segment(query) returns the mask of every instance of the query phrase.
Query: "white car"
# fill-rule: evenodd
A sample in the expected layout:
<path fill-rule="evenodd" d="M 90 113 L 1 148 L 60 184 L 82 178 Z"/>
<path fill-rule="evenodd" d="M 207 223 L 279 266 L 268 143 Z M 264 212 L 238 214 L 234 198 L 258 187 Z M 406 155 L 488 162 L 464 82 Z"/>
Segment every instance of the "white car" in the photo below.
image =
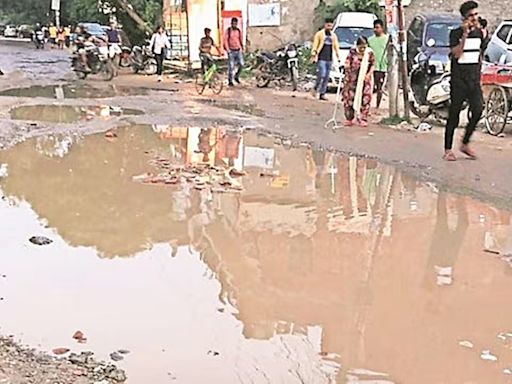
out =
<path fill-rule="evenodd" d="M 492 63 L 499 64 L 507 64 L 512 63 L 512 21 L 508 20 L 501 23 L 493 35 L 485 52 L 485 60 Z"/>
<path fill-rule="evenodd" d="M 344 65 L 350 49 L 354 46 L 357 40 L 360 36 L 364 36 L 368 38 L 373 35 L 374 21 L 377 20 L 377 16 L 371 13 L 357 12 L 343 12 L 338 15 L 335 21 L 334 32 L 336 34 L 340 48 L 339 52 L 340 60 L 338 63 L 334 57 L 333 65 L 330 74 L 330 78 L 329 85 L 335 87 L 339 85 L 340 77 L 344 77 Z"/>
<path fill-rule="evenodd" d="M 16 26 L 12 25 L 8 25 L 5 30 L 4 33 L 4 37 L 14 38 L 18 37 L 18 32 Z"/>

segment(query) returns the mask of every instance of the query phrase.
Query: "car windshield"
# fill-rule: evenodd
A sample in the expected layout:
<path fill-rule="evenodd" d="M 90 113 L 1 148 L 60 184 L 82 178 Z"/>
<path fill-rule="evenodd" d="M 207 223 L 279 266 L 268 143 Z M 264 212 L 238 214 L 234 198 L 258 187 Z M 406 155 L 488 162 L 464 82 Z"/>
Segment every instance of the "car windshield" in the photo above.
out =
<path fill-rule="evenodd" d="M 368 38 L 373 35 L 373 28 L 353 27 L 338 27 L 335 31 L 339 44 L 341 49 L 345 49 L 353 47 L 357 40 L 360 36 L 364 36 Z"/>
<path fill-rule="evenodd" d="M 428 41 L 432 38 L 435 42 L 434 47 L 449 47 L 449 39 L 450 31 L 458 27 L 461 23 L 451 22 L 437 22 L 428 24 L 426 31 L 425 42 L 428 46 Z"/>

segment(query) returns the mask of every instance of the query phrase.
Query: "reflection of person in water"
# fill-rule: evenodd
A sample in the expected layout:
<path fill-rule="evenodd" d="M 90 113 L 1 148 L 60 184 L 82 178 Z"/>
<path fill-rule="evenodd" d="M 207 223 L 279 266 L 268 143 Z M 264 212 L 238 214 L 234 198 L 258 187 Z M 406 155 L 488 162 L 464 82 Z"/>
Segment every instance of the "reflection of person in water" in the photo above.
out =
<path fill-rule="evenodd" d="M 430 256 L 428 262 L 428 267 L 427 276 L 432 276 L 431 273 L 434 272 L 436 281 L 438 285 L 449 285 L 452 281 L 453 268 L 461 248 L 469 223 L 467 210 L 464 198 L 460 197 L 456 197 L 455 208 L 457 215 L 457 221 L 454 229 L 450 228 L 448 219 L 447 194 L 441 191 L 438 196 L 437 205 L 437 218 L 430 249 Z"/>
<path fill-rule="evenodd" d="M 209 156 L 212 150 L 213 150 L 213 146 L 211 145 L 210 140 L 212 129 L 208 128 L 209 129 L 202 129 L 199 135 L 198 153 L 202 153 L 203 155 L 203 162 L 209 162 Z"/>

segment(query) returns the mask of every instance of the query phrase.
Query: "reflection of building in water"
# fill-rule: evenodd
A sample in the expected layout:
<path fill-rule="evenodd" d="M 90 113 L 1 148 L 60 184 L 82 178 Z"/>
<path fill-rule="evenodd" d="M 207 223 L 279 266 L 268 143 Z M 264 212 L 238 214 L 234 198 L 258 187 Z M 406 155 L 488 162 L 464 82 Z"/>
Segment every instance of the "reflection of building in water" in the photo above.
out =
<path fill-rule="evenodd" d="M 179 161 L 183 164 L 204 164 L 233 167 L 240 170 L 243 168 L 243 137 L 237 132 L 221 128 L 199 128 L 195 127 L 187 128 L 179 128 L 166 125 L 153 125 L 153 131 L 159 135 L 160 139 L 170 143 L 169 148 L 172 159 Z"/>
<path fill-rule="evenodd" d="M 189 132 L 181 131 L 160 138 L 144 130 L 120 131 L 116 144 L 106 142 L 101 136 L 87 138 L 87 147 L 78 143 L 61 159 L 50 159 L 36 152 L 29 142 L 20 144 L 15 150 L 0 153 L 0 161 L 9 163 L 9 175 L 4 184 L 5 193 L 26 199 L 40 216 L 72 245 L 95 247 L 102 256 L 128 256 L 155 243 L 190 244 L 202 253 L 202 257 L 221 283 L 221 298 L 235 305 L 246 337 L 266 340 L 281 334 L 307 335 L 309 341 L 316 340 L 316 351 L 338 354 L 343 376 L 349 368 L 366 368 L 391 374 L 399 382 L 429 383 L 502 382 L 502 374 L 472 355 L 461 353 L 458 338 L 476 340 L 494 349 L 497 333 L 509 328 L 512 311 L 509 305 L 510 269 L 496 269 L 497 260 L 480 252 L 487 231 L 501 240 L 510 223 L 510 215 L 464 197 L 438 194 L 429 187 L 412 181 L 395 170 L 369 160 L 337 157 L 301 148 L 288 150 L 274 146 L 271 139 L 251 135 L 222 144 L 226 148 L 220 151 L 223 134 L 213 129 L 209 134 L 216 137 L 216 165 L 248 160 L 241 194 L 210 194 L 204 191 L 187 190 L 185 186 L 162 187 L 146 186 L 132 182 L 131 176 L 148 171 L 148 150 L 168 155 L 170 142 L 186 163 L 189 145 Z M 452 267 L 452 285 L 441 287 L 437 286 L 435 265 Z M 511 350 L 499 350 L 501 360 L 512 361 Z M 287 183 L 274 184 L 276 174 L 287 179 Z M 243 145 L 257 149 L 245 157 Z M 313 338 L 311 329 L 322 329 Z M 199 139 L 200 129 L 191 136 Z"/>

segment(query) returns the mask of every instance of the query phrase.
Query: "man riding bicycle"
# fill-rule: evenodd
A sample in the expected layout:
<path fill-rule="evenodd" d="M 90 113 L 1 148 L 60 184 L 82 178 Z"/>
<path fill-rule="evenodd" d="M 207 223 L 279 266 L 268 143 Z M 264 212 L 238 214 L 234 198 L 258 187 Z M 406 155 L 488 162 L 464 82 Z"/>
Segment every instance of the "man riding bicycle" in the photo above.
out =
<path fill-rule="evenodd" d="M 200 54 L 199 55 L 201 62 L 201 66 L 203 74 L 208 70 L 213 63 L 212 54 L 212 46 L 217 50 L 217 53 L 220 53 L 220 49 L 215 43 L 211 35 L 211 29 L 205 27 L 204 31 L 205 35 L 200 41 L 199 50 Z"/>

